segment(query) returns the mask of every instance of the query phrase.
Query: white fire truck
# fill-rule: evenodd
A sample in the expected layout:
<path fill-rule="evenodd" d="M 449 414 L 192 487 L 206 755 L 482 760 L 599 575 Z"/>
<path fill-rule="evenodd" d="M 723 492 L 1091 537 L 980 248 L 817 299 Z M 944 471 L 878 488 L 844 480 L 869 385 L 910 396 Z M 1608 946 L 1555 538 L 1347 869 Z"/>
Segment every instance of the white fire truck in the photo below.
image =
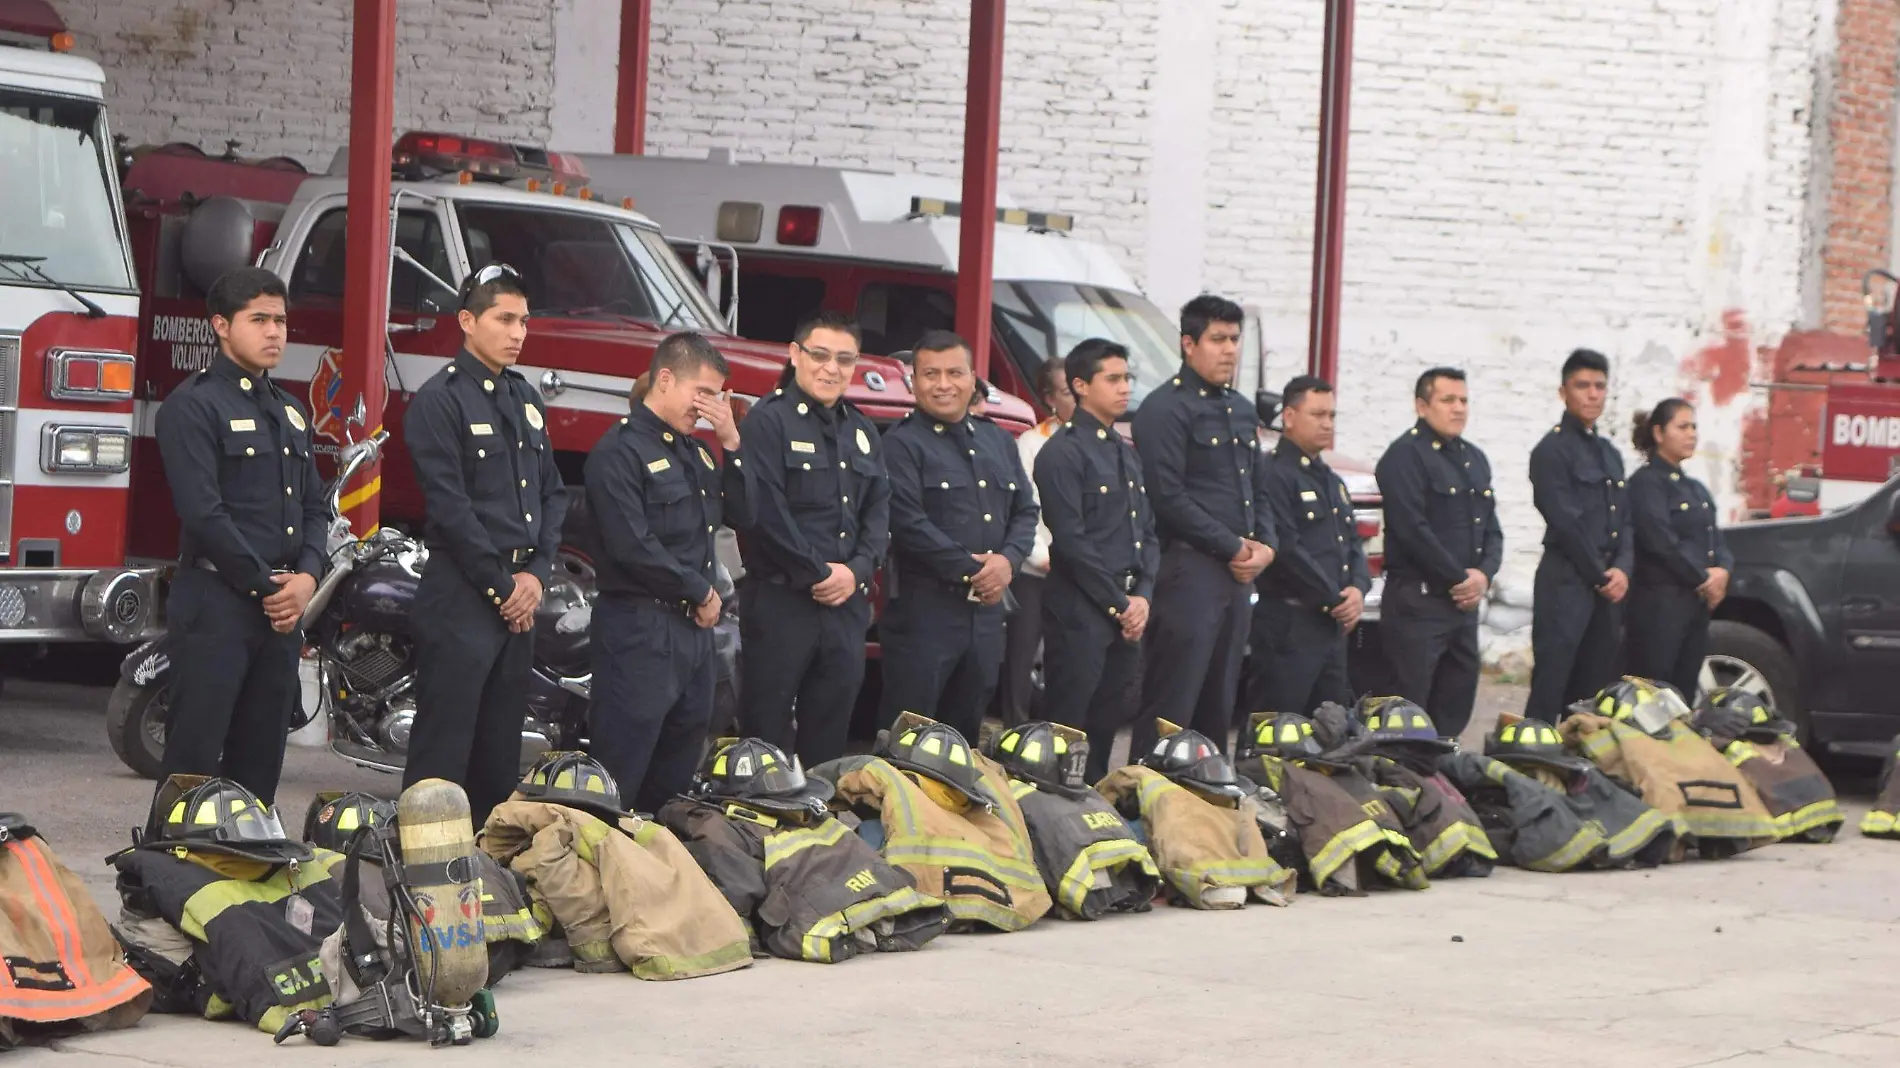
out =
<path fill-rule="evenodd" d="M 0 0 L 0 643 L 140 639 L 154 624 L 156 568 L 127 567 L 126 546 L 133 425 L 134 362 L 139 306 L 103 99 L 104 75 L 98 64 L 68 54 L 73 37 L 43 0 Z"/>

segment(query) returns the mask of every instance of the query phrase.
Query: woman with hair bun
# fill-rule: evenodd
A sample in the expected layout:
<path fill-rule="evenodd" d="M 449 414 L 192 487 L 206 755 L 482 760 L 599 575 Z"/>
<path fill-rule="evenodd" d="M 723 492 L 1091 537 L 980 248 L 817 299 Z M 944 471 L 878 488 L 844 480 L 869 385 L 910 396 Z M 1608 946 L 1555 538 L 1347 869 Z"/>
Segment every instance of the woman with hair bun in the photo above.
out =
<path fill-rule="evenodd" d="M 1714 500 L 1705 485 L 1681 471 L 1681 464 L 1695 453 L 1699 441 L 1695 408 L 1682 398 L 1669 398 L 1635 419 L 1634 443 L 1648 460 L 1630 476 L 1627 486 L 1635 523 L 1635 560 L 1628 601 L 1626 653 L 1630 672 L 1674 685 L 1687 703 L 1694 703 L 1707 646 L 1710 614 L 1726 595 L 1732 559 L 1720 530 Z"/>

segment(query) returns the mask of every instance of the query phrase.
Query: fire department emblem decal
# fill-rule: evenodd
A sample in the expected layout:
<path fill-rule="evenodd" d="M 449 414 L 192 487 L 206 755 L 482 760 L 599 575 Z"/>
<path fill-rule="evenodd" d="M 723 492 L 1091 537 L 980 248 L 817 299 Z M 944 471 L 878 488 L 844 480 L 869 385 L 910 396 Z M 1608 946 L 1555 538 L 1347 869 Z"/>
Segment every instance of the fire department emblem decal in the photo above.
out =
<path fill-rule="evenodd" d="M 302 431 L 307 429 L 306 421 L 294 405 L 286 404 L 284 408 L 287 419 L 297 430 Z"/>
<path fill-rule="evenodd" d="M 544 419 L 538 406 L 529 403 L 524 405 L 525 416 L 529 424 L 537 430 L 544 429 Z"/>
<path fill-rule="evenodd" d="M 308 402 L 314 425 L 313 435 L 340 445 L 344 442 L 343 430 L 346 417 L 342 402 L 343 378 L 340 367 L 341 350 L 332 348 L 324 351 L 309 383 Z M 293 418 L 302 429 L 301 419 Z"/>
<path fill-rule="evenodd" d="M 856 443 L 862 454 L 869 456 L 872 450 L 870 441 L 864 430 L 860 428 L 856 432 Z"/>
<path fill-rule="evenodd" d="M 699 446 L 698 451 L 704 464 L 710 470 L 716 469 L 715 464 L 709 452 L 704 446 Z"/>

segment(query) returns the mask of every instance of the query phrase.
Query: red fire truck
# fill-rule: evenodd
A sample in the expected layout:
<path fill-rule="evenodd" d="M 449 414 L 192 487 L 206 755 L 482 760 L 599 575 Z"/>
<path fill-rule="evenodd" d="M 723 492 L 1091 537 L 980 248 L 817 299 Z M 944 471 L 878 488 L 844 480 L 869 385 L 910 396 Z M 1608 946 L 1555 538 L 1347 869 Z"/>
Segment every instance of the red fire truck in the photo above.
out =
<path fill-rule="evenodd" d="M 127 566 L 126 544 L 134 410 L 134 355 L 139 306 L 103 100 L 104 75 L 97 63 L 65 54 L 73 38 L 44 0 L 0 0 L 0 643 L 139 639 L 152 625 L 157 569 Z"/>

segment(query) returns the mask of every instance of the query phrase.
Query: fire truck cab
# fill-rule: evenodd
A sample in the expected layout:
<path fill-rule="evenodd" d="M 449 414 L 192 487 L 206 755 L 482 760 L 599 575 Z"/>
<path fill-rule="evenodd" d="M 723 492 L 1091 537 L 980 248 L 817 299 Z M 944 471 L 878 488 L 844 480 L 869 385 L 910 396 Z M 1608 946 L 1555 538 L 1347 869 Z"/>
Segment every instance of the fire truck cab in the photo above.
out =
<path fill-rule="evenodd" d="M 0 642 L 134 641 L 153 625 L 157 569 L 127 567 L 125 554 L 134 414 L 133 393 L 138 300 L 103 99 L 105 74 L 95 62 L 66 54 L 73 37 L 44 0 L 0 0 Z"/>

